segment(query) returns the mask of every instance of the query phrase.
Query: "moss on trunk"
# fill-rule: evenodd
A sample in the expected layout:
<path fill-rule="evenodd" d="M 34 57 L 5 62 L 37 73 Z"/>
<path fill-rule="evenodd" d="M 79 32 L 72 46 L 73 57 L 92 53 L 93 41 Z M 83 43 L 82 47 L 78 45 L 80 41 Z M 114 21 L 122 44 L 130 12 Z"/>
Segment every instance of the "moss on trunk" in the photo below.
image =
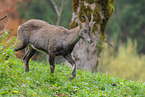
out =
<path fill-rule="evenodd" d="M 72 9 L 73 9 L 72 11 L 73 15 L 72 20 L 70 24 L 70 29 L 74 28 L 74 27 L 78 26 L 75 20 L 77 16 L 79 18 L 81 22 L 85 22 L 85 18 L 83 14 L 84 13 L 86 14 L 90 21 L 91 17 L 91 13 L 93 13 L 94 18 L 92 19 L 97 22 L 94 25 L 93 30 L 94 40 L 97 40 L 96 44 L 92 45 L 95 46 L 93 53 L 96 53 L 98 57 L 102 51 L 102 45 L 104 41 L 105 37 L 105 31 L 108 21 L 110 17 L 113 13 L 114 9 L 114 0 L 72 0 Z M 77 47 L 77 49 L 83 49 L 78 47 Z M 98 63 L 97 61 L 95 65 L 98 65 Z M 90 45 L 89 47 L 85 47 L 87 48 L 91 47 Z M 89 59 L 85 61 L 90 61 Z M 79 58 L 80 60 L 81 62 L 81 58 Z M 98 66 L 93 66 L 96 67 Z M 81 43 L 80 45 L 82 45 Z M 97 56 L 97 60 L 98 58 Z"/>

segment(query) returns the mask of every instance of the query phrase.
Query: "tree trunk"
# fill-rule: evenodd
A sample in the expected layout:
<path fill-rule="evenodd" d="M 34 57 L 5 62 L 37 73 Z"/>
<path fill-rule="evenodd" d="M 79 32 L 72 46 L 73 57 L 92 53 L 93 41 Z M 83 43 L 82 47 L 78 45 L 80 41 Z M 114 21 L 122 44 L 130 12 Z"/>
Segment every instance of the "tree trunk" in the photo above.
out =
<path fill-rule="evenodd" d="M 86 69 L 91 72 L 93 72 L 97 71 L 97 67 L 99 62 L 98 60 L 102 51 L 102 45 L 104 41 L 105 37 L 105 31 L 107 23 L 109 19 L 113 12 L 114 8 L 114 0 L 72 0 L 72 19 L 70 25 L 70 29 L 71 29 L 77 26 L 76 19 L 77 16 L 81 22 L 85 22 L 85 19 L 83 13 L 85 13 L 89 19 L 90 21 L 91 17 L 91 13 L 93 13 L 94 18 L 93 18 L 96 23 L 94 24 L 93 31 L 91 34 L 93 39 L 93 43 L 91 44 L 86 43 L 85 41 L 81 40 L 77 44 L 74 50 L 73 55 L 75 59 L 77 64 L 77 68 L 85 70 Z"/>

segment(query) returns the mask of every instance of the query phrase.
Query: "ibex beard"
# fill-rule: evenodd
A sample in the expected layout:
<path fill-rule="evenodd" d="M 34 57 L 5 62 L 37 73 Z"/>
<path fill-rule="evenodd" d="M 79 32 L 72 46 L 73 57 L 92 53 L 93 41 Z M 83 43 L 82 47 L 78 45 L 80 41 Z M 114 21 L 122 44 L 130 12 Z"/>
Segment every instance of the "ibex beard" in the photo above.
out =
<path fill-rule="evenodd" d="M 26 53 L 23 58 L 23 62 L 25 71 L 28 72 L 29 70 L 29 61 L 31 57 L 35 54 L 36 50 L 40 50 L 48 54 L 49 55 L 49 59 L 48 60 L 50 64 L 50 72 L 51 74 L 54 73 L 55 66 L 54 64 L 54 60 L 56 56 L 63 56 L 72 66 L 72 74 L 70 78 L 70 80 L 74 79 L 74 78 L 76 75 L 76 64 L 71 54 L 73 50 L 75 45 L 81 38 L 85 40 L 89 43 L 92 43 L 91 37 L 90 33 L 92 32 L 92 28 L 94 23 L 93 20 L 93 13 L 92 15 L 90 23 L 86 15 L 84 14 L 86 21 L 86 23 L 81 23 L 79 20 L 77 21 L 79 26 L 76 27 L 76 28 L 69 30 L 65 28 L 60 26 L 52 25 L 46 22 L 41 20 L 33 19 L 29 20 L 23 24 L 18 28 L 17 37 L 19 43 L 17 44 L 16 45 L 14 50 L 17 51 L 21 50 L 27 47 L 28 47 L 28 51 Z"/>

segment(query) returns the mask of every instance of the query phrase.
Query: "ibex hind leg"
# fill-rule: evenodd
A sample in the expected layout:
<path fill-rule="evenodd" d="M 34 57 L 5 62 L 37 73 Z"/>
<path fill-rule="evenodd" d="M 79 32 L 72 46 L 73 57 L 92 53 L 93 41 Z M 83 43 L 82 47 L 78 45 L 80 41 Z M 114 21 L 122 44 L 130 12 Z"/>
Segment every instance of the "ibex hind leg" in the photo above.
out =
<path fill-rule="evenodd" d="M 74 79 L 76 75 L 76 66 L 75 62 L 72 57 L 70 53 L 69 55 L 64 56 L 64 57 L 72 66 L 72 74 L 70 78 L 70 81 Z"/>
<path fill-rule="evenodd" d="M 36 50 L 29 46 L 28 49 L 28 50 L 24 56 L 23 59 L 23 61 L 25 72 L 28 72 L 29 70 L 29 61 L 31 57 L 35 54 Z"/>

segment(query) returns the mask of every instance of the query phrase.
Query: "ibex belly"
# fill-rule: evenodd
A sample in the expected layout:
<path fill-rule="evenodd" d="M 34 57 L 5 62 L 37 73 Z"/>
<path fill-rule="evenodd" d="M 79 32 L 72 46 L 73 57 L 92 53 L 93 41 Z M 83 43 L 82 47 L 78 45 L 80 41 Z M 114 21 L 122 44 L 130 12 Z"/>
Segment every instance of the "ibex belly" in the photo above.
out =
<path fill-rule="evenodd" d="M 29 48 L 30 47 L 36 50 L 44 53 L 48 53 L 48 51 L 40 47 L 39 48 L 34 46 L 33 44 L 29 44 Z"/>
<path fill-rule="evenodd" d="M 61 39 L 55 38 L 56 39 L 52 39 L 49 41 L 48 52 L 48 53 L 52 53 L 57 56 L 58 55 L 63 55 L 65 52 L 63 42 L 62 43 Z"/>
<path fill-rule="evenodd" d="M 39 51 L 43 52 L 48 53 L 47 46 L 48 48 L 48 41 L 47 41 L 43 39 L 40 38 L 36 40 L 33 39 L 33 41 L 31 40 L 29 44 L 29 46 L 30 46 L 34 49 L 38 51 Z"/>
<path fill-rule="evenodd" d="M 38 51 L 43 52 L 49 54 L 53 54 L 57 56 L 60 55 L 65 55 L 66 51 L 67 52 L 65 48 L 64 49 L 63 41 L 62 43 L 61 39 L 55 39 L 57 38 L 53 39 L 55 38 L 48 40 L 50 41 L 40 40 L 39 38 L 39 41 L 37 40 L 34 41 L 29 44 L 29 46 L 30 46 L 34 49 Z"/>

